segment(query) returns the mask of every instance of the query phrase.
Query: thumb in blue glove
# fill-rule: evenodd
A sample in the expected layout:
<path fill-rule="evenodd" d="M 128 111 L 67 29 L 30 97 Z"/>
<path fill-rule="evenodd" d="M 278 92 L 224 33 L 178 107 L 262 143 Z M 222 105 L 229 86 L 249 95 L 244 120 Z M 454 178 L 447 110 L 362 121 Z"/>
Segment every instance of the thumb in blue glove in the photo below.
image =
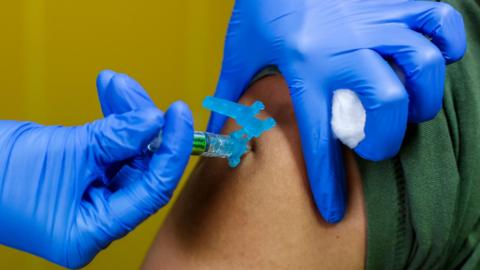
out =
<path fill-rule="evenodd" d="M 34 254 L 66 267 L 76 268 L 87 264 L 101 250 L 114 240 L 123 236 L 168 202 L 188 161 L 192 145 L 193 131 L 191 113 L 183 103 L 174 103 L 165 115 L 155 108 L 138 109 L 110 115 L 104 119 L 82 126 L 75 127 L 43 126 L 37 124 L 11 121 L 0 121 L 0 186 L 0 243 Z M 133 161 L 143 154 L 146 146 L 162 128 L 165 142 L 157 153 L 151 155 L 147 162 L 138 168 Z M 136 176 L 135 181 L 126 181 L 119 185 L 112 185 L 115 178 L 125 178 L 124 166 Z M 107 171 L 118 164 L 124 164 L 113 177 L 108 176 Z"/>

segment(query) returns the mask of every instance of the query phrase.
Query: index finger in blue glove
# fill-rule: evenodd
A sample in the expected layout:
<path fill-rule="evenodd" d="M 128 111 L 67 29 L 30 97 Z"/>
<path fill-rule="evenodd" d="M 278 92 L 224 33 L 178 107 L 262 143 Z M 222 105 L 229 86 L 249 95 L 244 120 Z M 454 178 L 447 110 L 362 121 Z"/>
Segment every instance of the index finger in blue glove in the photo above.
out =
<path fill-rule="evenodd" d="M 332 132 L 330 123 L 331 115 L 331 92 L 325 91 L 319 83 L 316 83 L 318 77 L 306 79 L 294 70 L 282 70 L 289 84 L 290 89 L 292 93 L 292 100 L 301 138 L 302 148 L 309 181 L 315 203 L 320 213 L 325 220 L 330 223 L 337 223 L 344 217 L 346 204 L 345 175 L 343 163 L 343 158 L 339 142 L 335 139 Z M 308 72 L 302 72 L 301 74 L 308 74 Z"/>
<path fill-rule="evenodd" d="M 155 108 L 155 104 L 141 85 L 133 79 L 127 75 L 119 73 L 109 70 L 105 70 L 100 73 L 97 79 L 97 87 L 100 103 L 105 116 L 112 114 L 119 114 L 135 110 L 150 108 Z M 108 169 L 106 175 L 110 182 L 109 186 L 112 190 L 116 190 L 130 183 L 139 179 L 137 171 L 148 166 L 152 155 L 144 154 L 136 156 L 133 160 L 130 160 L 126 163 L 121 163 L 115 164 Z"/>
<path fill-rule="evenodd" d="M 455 62 L 462 58 L 466 50 L 466 36 L 463 19 L 460 13 L 448 4 L 444 3 L 425 1 L 410 1 L 399 5 L 395 10 L 398 15 L 397 19 L 402 23 L 406 23 L 411 29 L 418 31 L 430 38 L 435 45 L 439 48 L 447 62 L 448 63 Z"/>
<path fill-rule="evenodd" d="M 134 110 L 149 108 L 155 108 L 155 105 L 141 85 L 127 75 L 114 72 L 110 70 L 105 70 L 100 73 L 97 78 L 97 89 L 99 98 L 104 115 L 107 116 L 111 114 L 119 114 Z"/>

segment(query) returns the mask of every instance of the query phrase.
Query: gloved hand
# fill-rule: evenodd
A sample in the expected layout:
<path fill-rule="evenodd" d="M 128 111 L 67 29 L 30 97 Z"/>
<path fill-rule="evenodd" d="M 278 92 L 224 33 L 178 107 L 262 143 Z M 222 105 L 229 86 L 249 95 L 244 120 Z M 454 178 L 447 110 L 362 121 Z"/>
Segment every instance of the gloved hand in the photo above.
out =
<path fill-rule="evenodd" d="M 236 0 L 227 35 L 221 76 L 216 91 L 216 97 L 237 101 L 254 75 L 267 65 L 276 65 L 288 82 L 302 141 L 302 146 L 311 188 L 317 206 L 325 220 L 331 223 L 341 221 L 345 211 L 345 176 L 340 145 L 333 135 L 330 127 L 332 94 L 336 89 L 351 89 L 358 95 L 366 111 L 365 139 L 354 149 L 361 157 L 372 160 L 381 160 L 391 157 L 398 152 L 405 133 L 407 121 L 420 122 L 432 119 L 441 108 L 446 64 L 460 59 L 467 48 L 462 16 L 449 5 L 436 2 L 397 0 L 371 1 L 350 0 Z M 208 131 L 219 132 L 226 118 L 214 113 L 210 120 Z M 405 75 L 405 87 L 401 82 L 386 60 L 394 62 Z"/>
<path fill-rule="evenodd" d="M 34 254 L 66 267 L 76 268 L 84 265 L 111 242 L 123 236 L 168 202 L 188 162 L 192 146 L 193 130 L 191 113 L 184 103 L 174 103 L 165 115 L 148 102 L 143 106 L 132 108 L 117 106 L 122 100 L 121 94 L 126 91 L 117 87 L 141 87 L 133 84 L 119 84 L 114 73 L 105 71 L 98 79 L 99 92 L 106 118 L 78 127 L 43 126 L 32 123 L 9 121 L 0 121 L 0 243 L 15 248 Z M 164 142 L 158 152 L 154 154 L 143 152 L 145 148 L 162 128 Z"/>

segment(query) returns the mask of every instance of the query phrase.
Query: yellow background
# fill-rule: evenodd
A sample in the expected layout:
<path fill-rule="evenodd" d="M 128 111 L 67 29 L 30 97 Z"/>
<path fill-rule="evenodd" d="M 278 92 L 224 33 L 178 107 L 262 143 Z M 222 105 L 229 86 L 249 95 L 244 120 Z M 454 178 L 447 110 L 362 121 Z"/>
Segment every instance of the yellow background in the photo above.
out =
<path fill-rule="evenodd" d="M 28 120 L 48 124 L 78 125 L 101 117 L 95 86 L 96 75 L 103 69 L 111 69 L 129 74 L 142 84 L 159 107 L 164 109 L 175 100 L 181 99 L 189 104 L 194 114 L 196 129 L 204 129 L 209 114 L 201 106 L 202 97 L 213 93 L 221 66 L 224 37 L 234 0 L 139 0 L 135 1 L 119 0 L 98 1 L 40 0 L 3 1 L 0 13 L 0 119 Z M 101 252 L 86 269 L 138 269 L 152 240 L 168 209 L 163 209 L 125 238 L 115 242 L 105 251 Z M 0 247 L 0 269 L 61 269 L 56 266 L 35 257 L 4 247 Z M 195 160 L 191 160 L 190 169 Z"/>

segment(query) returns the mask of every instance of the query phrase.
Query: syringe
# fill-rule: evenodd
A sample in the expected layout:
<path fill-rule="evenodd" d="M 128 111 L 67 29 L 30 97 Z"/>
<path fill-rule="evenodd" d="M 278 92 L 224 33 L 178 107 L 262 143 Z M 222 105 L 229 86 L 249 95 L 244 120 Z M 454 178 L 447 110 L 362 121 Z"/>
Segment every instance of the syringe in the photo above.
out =
<path fill-rule="evenodd" d="M 206 132 L 198 131 L 194 132 L 193 142 L 192 155 L 210 157 L 229 158 L 233 155 L 239 151 L 239 144 L 238 140 L 229 135 L 223 135 Z M 158 137 L 148 145 L 148 150 L 155 152 L 159 149 L 162 142 L 162 133 L 160 133 Z M 244 153 L 250 152 L 250 146 L 251 145 L 247 144 L 246 149 L 241 151 L 245 151 Z"/>
<path fill-rule="evenodd" d="M 213 157 L 226 158 L 230 167 L 234 168 L 239 165 L 243 156 L 251 150 L 249 142 L 254 138 L 258 138 L 262 133 L 269 130 L 277 124 L 273 118 L 259 119 L 256 116 L 264 107 L 263 103 L 259 101 L 254 102 L 251 106 L 236 103 L 231 101 L 213 97 L 206 97 L 203 103 L 204 107 L 212 111 L 234 119 L 241 128 L 227 135 L 223 135 L 198 131 L 194 132 L 192 155 L 196 155 L 208 157 Z M 148 151 L 155 152 L 159 149 L 162 143 L 162 132 L 148 145 Z"/>

